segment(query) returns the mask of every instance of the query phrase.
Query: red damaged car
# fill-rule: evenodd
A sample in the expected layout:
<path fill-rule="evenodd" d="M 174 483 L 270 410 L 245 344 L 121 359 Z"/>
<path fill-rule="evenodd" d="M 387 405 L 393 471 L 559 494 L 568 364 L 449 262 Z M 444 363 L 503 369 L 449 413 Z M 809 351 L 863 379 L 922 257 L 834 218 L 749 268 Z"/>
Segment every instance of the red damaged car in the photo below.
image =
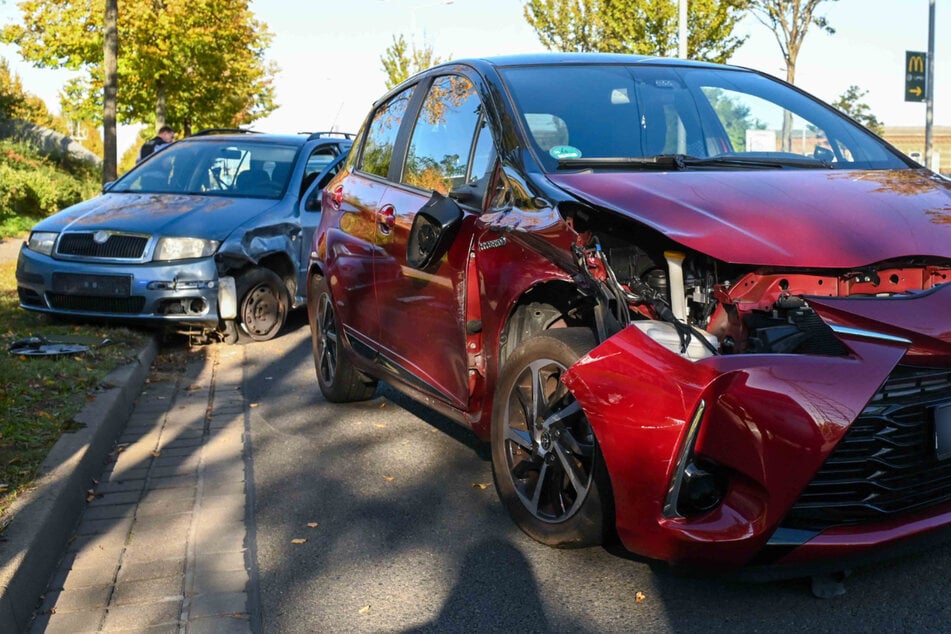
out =
<path fill-rule="evenodd" d="M 778 570 L 835 566 L 943 535 L 951 520 L 951 186 L 833 108 L 772 77 L 741 68 L 628 56 L 558 54 L 459 61 L 431 68 L 387 93 L 370 112 L 344 167 L 324 191 L 323 214 L 311 255 L 307 300 L 319 388 L 330 402 L 368 399 L 381 379 L 489 439 L 497 493 L 520 528 L 542 543 L 560 547 L 596 544 L 615 534 L 630 552 L 676 564 Z"/>

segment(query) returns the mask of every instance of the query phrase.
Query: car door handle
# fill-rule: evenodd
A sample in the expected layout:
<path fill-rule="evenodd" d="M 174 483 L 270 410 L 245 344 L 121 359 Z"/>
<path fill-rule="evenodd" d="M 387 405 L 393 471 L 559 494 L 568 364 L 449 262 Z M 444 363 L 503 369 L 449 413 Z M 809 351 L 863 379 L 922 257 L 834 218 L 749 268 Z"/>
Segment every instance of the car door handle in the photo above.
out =
<path fill-rule="evenodd" d="M 376 220 L 378 229 L 382 234 L 386 235 L 390 233 L 395 225 L 396 221 L 396 215 L 395 208 L 390 203 L 380 208 L 376 214 Z"/>

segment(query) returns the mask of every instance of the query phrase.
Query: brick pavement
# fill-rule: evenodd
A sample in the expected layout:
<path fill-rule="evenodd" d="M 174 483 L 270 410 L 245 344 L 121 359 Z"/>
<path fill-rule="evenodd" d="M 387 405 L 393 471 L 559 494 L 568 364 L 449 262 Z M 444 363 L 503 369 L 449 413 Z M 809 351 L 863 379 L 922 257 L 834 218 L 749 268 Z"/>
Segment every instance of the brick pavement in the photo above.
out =
<path fill-rule="evenodd" d="M 131 631 L 178 632 L 249 632 L 258 628 L 253 625 L 255 591 L 246 528 L 246 433 L 247 407 L 242 394 L 244 347 L 215 345 L 202 348 L 204 354 L 189 354 L 184 373 L 162 381 L 154 369 L 135 405 L 112 462 L 106 468 L 92 493 L 80 524 L 50 584 L 31 631 L 56 633 Z"/>

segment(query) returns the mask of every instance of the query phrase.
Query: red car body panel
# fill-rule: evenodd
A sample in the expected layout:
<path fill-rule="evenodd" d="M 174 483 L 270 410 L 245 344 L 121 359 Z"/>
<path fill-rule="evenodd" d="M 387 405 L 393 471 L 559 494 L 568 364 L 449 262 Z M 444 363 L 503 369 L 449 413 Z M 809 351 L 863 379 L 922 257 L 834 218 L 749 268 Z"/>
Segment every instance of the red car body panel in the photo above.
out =
<path fill-rule="evenodd" d="M 930 292 L 906 299 L 888 298 L 884 299 L 868 298 L 855 299 L 832 297 L 810 297 L 810 305 L 829 323 L 875 331 L 909 339 L 912 345 L 908 355 L 918 363 L 927 365 L 947 364 L 951 355 L 951 299 L 950 285 L 945 285 Z"/>
<path fill-rule="evenodd" d="M 790 267 L 833 268 L 856 267 L 905 256 L 951 254 L 951 190 L 938 177 L 919 170 L 820 172 L 813 170 L 788 171 L 776 170 L 751 173 L 742 171 L 615 173 L 609 172 L 548 175 L 551 180 L 582 199 L 640 221 L 681 244 L 727 262 Z"/>
<path fill-rule="evenodd" d="M 633 327 L 613 336 L 571 368 L 565 380 L 585 410 L 600 441 L 614 486 L 619 536 L 627 548 L 674 562 L 683 561 L 733 565 L 750 561 L 763 546 L 784 515 L 894 367 L 904 358 L 910 346 L 896 337 L 908 337 L 932 362 L 946 367 L 951 361 L 947 315 L 951 313 L 951 287 L 946 286 L 910 300 L 842 299 L 814 301 L 814 305 L 837 309 L 828 321 L 858 327 L 874 324 L 878 332 L 892 332 L 896 341 L 841 337 L 850 350 L 849 356 L 753 355 L 720 356 L 694 362 L 677 357 Z M 738 475 L 720 507 L 710 514 L 690 519 L 662 517 L 662 508 L 684 427 L 702 399 L 708 405 L 695 450 Z M 786 556 L 784 564 L 827 558 L 830 550 L 847 546 L 882 546 L 943 524 L 947 509 L 938 508 L 911 522 L 884 522 L 879 526 L 835 527 L 799 547 L 805 554 Z M 644 472 L 643 464 L 667 464 L 666 472 Z"/>
<path fill-rule="evenodd" d="M 951 522 L 951 504 L 946 504 L 892 521 L 858 526 L 829 528 L 806 543 L 794 549 L 774 562 L 776 566 L 811 566 L 845 557 L 858 559 L 871 558 L 882 549 L 883 545 L 900 545 L 946 529 Z"/>

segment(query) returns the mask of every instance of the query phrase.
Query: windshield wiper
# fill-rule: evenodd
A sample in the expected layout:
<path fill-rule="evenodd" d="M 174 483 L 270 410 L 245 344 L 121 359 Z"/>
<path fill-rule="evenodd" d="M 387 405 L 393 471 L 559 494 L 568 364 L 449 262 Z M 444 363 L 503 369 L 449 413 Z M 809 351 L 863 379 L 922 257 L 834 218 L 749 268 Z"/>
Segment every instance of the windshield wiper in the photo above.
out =
<path fill-rule="evenodd" d="M 675 169 L 684 170 L 693 167 L 735 167 L 751 169 L 780 169 L 786 167 L 832 169 L 833 164 L 808 157 L 767 157 L 719 156 L 704 158 L 681 154 L 666 154 L 647 157 L 599 157 L 558 159 L 558 169 L 613 168 Z"/>

